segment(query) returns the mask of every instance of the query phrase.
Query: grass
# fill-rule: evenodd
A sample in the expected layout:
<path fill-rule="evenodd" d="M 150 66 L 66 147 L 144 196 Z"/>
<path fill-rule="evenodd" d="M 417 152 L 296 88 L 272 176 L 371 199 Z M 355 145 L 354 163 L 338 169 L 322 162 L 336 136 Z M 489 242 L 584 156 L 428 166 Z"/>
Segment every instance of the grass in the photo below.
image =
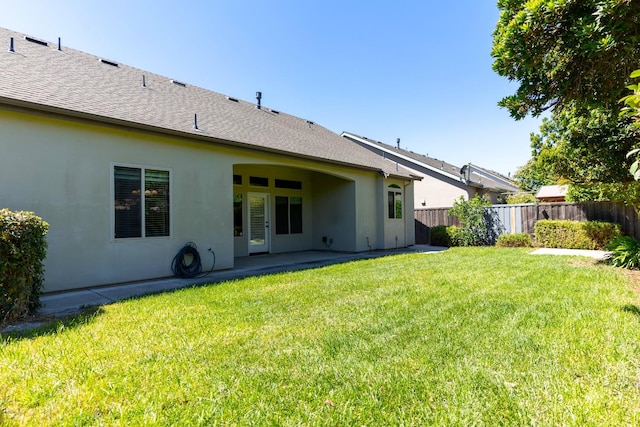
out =
<path fill-rule="evenodd" d="M 465 425 L 639 425 L 640 421 L 640 314 L 637 295 L 629 290 L 629 279 L 608 266 L 579 263 L 573 257 L 529 256 L 526 249 L 500 248 L 453 248 L 443 253 L 402 255 L 188 289 L 105 306 L 95 314 L 22 335 L 4 336 L 0 344 L 0 425 Z"/>

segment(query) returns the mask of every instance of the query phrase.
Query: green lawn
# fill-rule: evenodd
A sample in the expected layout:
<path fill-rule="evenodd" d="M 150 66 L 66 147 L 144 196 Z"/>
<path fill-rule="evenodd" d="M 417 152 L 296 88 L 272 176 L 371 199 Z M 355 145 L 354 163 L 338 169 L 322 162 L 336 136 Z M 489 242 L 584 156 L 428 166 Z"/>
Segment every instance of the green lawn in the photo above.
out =
<path fill-rule="evenodd" d="M 454 248 L 442 253 L 399 255 L 286 274 L 267 276 L 184 290 L 105 306 L 94 315 L 22 336 L 4 336 L 0 344 L 0 425 L 313 425 L 317 426 L 456 425 L 576 425 L 640 425 L 640 298 L 630 290 L 628 278 L 610 267 L 592 264 L 580 258 L 529 255 L 525 249 Z"/>

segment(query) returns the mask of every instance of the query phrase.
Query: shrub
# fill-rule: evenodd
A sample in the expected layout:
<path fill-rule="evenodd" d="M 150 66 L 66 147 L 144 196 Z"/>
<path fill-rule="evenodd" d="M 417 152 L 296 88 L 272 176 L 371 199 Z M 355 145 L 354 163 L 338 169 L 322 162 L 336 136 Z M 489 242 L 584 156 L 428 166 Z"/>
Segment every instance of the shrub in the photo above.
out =
<path fill-rule="evenodd" d="M 622 235 L 620 225 L 618 224 L 600 221 L 579 221 L 557 220 L 540 220 L 536 222 L 534 229 L 535 241 L 538 246 L 554 248 L 581 249 L 604 249 L 607 244 L 614 239 Z"/>
<path fill-rule="evenodd" d="M 461 226 L 455 232 L 456 238 L 454 244 L 461 246 L 479 246 L 493 244 L 497 236 L 494 229 L 494 223 L 493 212 L 489 208 L 491 204 L 484 195 L 481 197 L 476 195 L 473 199 L 465 200 L 462 196 L 454 202 L 454 206 L 448 211 L 448 214 L 455 216 L 459 219 Z"/>
<path fill-rule="evenodd" d="M 0 212 L 0 324 L 13 320 L 34 312 L 40 305 L 40 293 L 42 289 L 44 269 L 42 264 L 45 257 L 47 244 L 45 237 L 48 230 L 48 224 L 31 212 L 13 212 L 3 208 Z"/>
<path fill-rule="evenodd" d="M 517 233 L 515 234 L 502 234 L 497 238 L 496 246 L 501 247 L 532 247 L 532 243 L 531 236 L 526 233 Z"/>
<path fill-rule="evenodd" d="M 507 199 L 507 204 L 526 204 L 535 203 L 536 201 L 535 195 L 534 195 L 530 193 L 516 193 L 518 194 L 513 194 L 508 196 Z"/>
<path fill-rule="evenodd" d="M 447 227 L 442 225 L 440 226 L 435 226 L 430 228 L 430 244 L 436 246 L 451 246 L 451 241 L 447 232 Z"/>
<path fill-rule="evenodd" d="M 608 263 L 614 266 L 630 269 L 636 269 L 640 268 L 640 241 L 630 236 L 624 236 L 616 238 L 606 245 L 606 249 L 612 252 L 607 257 Z"/>

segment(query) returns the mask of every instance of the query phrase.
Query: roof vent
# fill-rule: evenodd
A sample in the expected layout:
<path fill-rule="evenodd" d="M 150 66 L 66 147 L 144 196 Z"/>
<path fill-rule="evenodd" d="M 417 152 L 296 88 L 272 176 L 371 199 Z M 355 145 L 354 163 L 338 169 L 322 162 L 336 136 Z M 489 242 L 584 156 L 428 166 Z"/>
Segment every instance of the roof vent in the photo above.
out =
<path fill-rule="evenodd" d="M 239 102 L 239 100 L 235 98 L 227 96 L 227 98 L 229 101 L 238 102 Z"/>
<path fill-rule="evenodd" d="M 280 114 L 280 112 L 276 110 L 271 109 L 270 111 L 275 114 Z"/>
<path fill-rule="evenodd" d="M 396 144 L 397 142 L 397 148 L 400 149 L 400 138 L 397 138 Z"/>
<path fill-rule="evenodd" d="M 142 76 L 142 87 L 144 88 L 148 87 L 146 85 L 146 78 L 144 74 Z"/>
<path fill-rule="evenodd" d="M 111 66 L 118 67 L 119 65 L 118 63 L 104 59 L 100 59 L 100 62 Z"/>
<path fill-rule="evenodd" d="M 44 41 L 36 39 L 31 37 L 25 36 L 24 39 L 30 42 L 38 44 L 42 46 L 48 46 L 48 43 Z"/>
<path fill-rule="evenodd" d="M 193 126 L 194 130 L 199 130 L 197 120 L 197 113 L 194 113 L 194 122 Z"/>
<path fill-rule="evenodd" d="M 14 45 L 14 38 L 12 37 L 10 37 L 10 43 L 9 52 L 15 52 Z"/>
<path fill-rule="evenodd" d="M 262 94 L 259 90 L 258 92 L 256 92 L 257 105 L 256 107 L 257 109 L 261 109 L 261 102 Z"/>
<path fill-rule="evenodd" d="M 169 81 L 173 82 L 172 83 L 182 87 L 186 87 L 186 83 L 184 83 L 173 79 Z"/>
<path fill-rule="evenodd" d="M 61 48 L 61 39 L 62 38 L 58 37 L 58 45 L 57 50 L 59 51 L 63 50 Z"/>

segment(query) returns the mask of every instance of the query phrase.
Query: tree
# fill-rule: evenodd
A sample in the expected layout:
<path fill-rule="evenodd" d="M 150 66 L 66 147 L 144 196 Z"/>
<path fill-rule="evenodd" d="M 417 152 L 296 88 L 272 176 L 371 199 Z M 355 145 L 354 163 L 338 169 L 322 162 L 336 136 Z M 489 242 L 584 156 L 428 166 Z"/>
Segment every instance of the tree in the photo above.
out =
<path fill-rule="evenodd" d="M 530 114 L 536 116 L 550 109 L 557 111 L 569 108 L 581 110 L 597 107 L 617 112 L 619 99 L 625 95 L 624 88 L 629 82 L 629 74 L 637 68 L 640 55 L 640 0 L 498 0 L 500 15 L 494 34 L 492 54 L 494 59 L 493 68 L 498 74 L 519 83 L 516 93 L 502 99 L 499 105 L 508 109 L 513 118 L 520 119 Z"/>
<path fill-rule="evenodd" d="M 452 237 L 456 245 L 465 246 L 478 246 L 494 244 L 497 238 L 496 222 L 495 215 L 489 208 L 491 204 L 485 196 L 477 195 L 467 201 L 461 196 L 458 200 L 454 201 L 454 206 L 448 210 L 448 215 L 456 216 L 460 220 L 461 227 L 455 229 L 455 233 Z"/>
<path fill-rule="evenodd" d="M 636 128 L 640 128 L 640 84 L 635 84 L 627 86 L 628 89 L 633 91 L 633 93 L 624 97 L 620 101 L 627 105 L 622 111 L 620 115 L 631 117 L 635 120 L 634 124 Z M 635 159 L 629 168 L 629 171 L 636 181 L 640 181 L 640 148 L 635 148 L 628 152 L 626 158 L 635 158 Z M 636 78 L 640 77 L 640 70 L 636 70 L 629 76 L 632 78 Z"/>
<path fill-rule="evenodd" d="M 627 152 L 632 149 L 640 138 L 640 130 L 630 126 L 632 122 L 629 118 L 620 118 L 615 114 L 602 108 L 581 111 L 568 107 L 563 110 L 552 114 L 550 118 L 543 119 L 539 134 L 531 134 L 532 157 L 529 162 L 517 171 L 514 178 L 521 188 L 534 192 L 542 185 L 561 183 L 585 184 L 602 183 L 624 183 L 632 179 L 621 165 L 629 162 L 626 157 Z"/>
<path fill-rule="evenodd" d="M 620 118 L 608 111 L 595 108 L 581 114 L 571 109 L 553 113 L 551 118 L 545 118 L 540 128 L 540 133 L 531 135 L 532 158 L 515 173 L 514 179 L 520 187 L 529 191 L 536 191 L 541 185 L 560 184 L 570 184 L 566 201 L 616 201 L 640 207 L 640 188 L 627 170 L 631 165 L 631 160 L 627 158 L 627 152 L 635 146 L 640 138 L 640 129 L 632 127 L 630 118 Z"/>

